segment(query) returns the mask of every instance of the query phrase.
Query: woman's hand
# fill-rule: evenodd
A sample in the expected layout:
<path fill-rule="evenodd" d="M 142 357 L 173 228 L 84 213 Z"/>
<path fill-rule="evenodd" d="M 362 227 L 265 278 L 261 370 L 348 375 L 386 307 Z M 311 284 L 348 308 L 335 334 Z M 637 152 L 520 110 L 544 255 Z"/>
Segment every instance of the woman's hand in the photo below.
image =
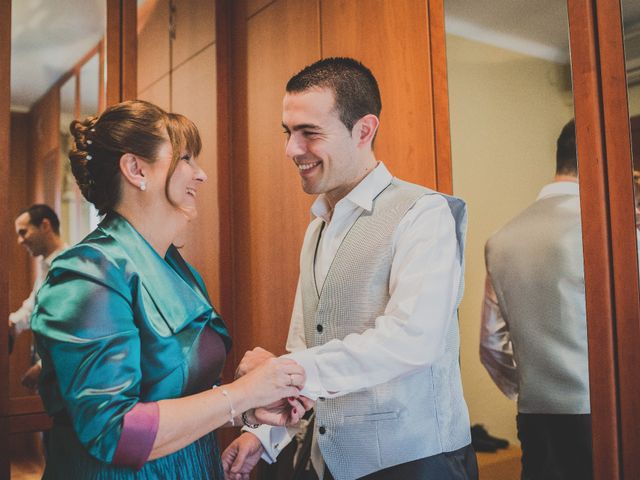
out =
<path fill-rule="evenodd" d="M 246 352 L 236 370 L 235 374 L 235 378 L 238 378 L 246 374 L 250 371 L 258 367 L 270 358 L 275 358 L 275 355 L 268 351 L 260 347 L 257 347 L 252 350 Z"/>
<path fill-rule="evenodd" d="M 297 399 L 289 396 L 288 398 L 279 400 L 267 406 L 256 408 L 253 414 L 257 422 L 261 424 L 266 424 L 276 426 L 290 426 L 298 423 L 306 411 L 304 405 Z"/>
<path fill-rule="evenodd" d="M 260 366 L 254 368 L 233 383 L 234 387 L 240 389 L 240 394 L 249 401 L 251 408 L 269 405 L 281 399 L 289 397 L 297 397 L 306 380 L 305 370 L 296 362 L 287 358 L 278 358 L 272 357 L 263 361 Z"/>

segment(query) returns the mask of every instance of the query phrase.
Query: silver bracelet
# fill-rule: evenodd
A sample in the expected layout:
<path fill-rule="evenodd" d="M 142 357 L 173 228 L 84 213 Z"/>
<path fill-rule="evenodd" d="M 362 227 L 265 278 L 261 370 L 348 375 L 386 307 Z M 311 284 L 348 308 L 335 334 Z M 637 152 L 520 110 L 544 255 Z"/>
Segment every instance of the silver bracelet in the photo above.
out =
<path fill-rule="evenodd" d="M 260 423 L 256 423 L 254 424 L 249 422 L 247 418 L 247 413 L 246 411 L 242 413 L 241 418 L 244 425 L 249 428 L 254 429 L 255 429 L 261 426 L 261 424 Z"/>
<path fill-rule="evenodd" d="M 229 412 L 230 418 L 229 422 L 231 426 L 235 426 L 235 421 L 236 411 L 233 406 L 233 404 L 227 390 L 223 388 L 220 388 L 222 395 L 226 398 L 229 405 Z M 217 385 L 214 385 L 213 388 L 217 388 Z"/>

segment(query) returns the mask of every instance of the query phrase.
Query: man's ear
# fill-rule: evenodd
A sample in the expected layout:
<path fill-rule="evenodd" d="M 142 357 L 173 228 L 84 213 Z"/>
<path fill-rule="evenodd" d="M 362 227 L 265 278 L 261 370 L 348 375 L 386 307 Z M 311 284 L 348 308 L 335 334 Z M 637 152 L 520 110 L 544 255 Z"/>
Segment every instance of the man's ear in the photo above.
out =
<path fill-rule="evenodd" d="M 144 164 L 136 155 L 129 153 L 125 153 L 120 158 L 119 167 L 125 181 L 137 188 L 140 188 L 141 183 L 145 183 L 147 179 L 144 172 Z"/>
<path fill-rule="evenodd" d="M 358 142 L 358 148 L 372 143 L 379 126 L 379 121 L 378 117 L 372 114 L 367 114 L 358 120 L 354 126 L 353 132 Z"/>
<path fill-rule="evenodd" d="M 51 231 L 52 229 L 51 223 L 49 219 L 47 218 L 43 218 L 38 228 L 42 231 L 45 232 Z"/>

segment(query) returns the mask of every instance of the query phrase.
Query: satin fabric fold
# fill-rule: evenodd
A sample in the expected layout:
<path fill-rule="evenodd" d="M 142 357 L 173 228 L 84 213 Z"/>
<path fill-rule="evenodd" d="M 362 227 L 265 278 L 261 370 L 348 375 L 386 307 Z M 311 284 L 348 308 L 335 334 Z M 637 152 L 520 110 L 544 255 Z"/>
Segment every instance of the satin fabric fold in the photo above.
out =
<path fill-rule="evenodd" d="M 40 392 L 49 415 L 68 415 L 74 435 L 89 455 L 95 459 L 98 470 L 112 462 L 122 430 L 123 418 L 138 402 L 153 402 L 205 390 L 218 381 L 225 355 L 231 345 L 229 334 L 222 320 L 212 307 L 202 279 L 172 245 L 163 259 L 124 218 L 110 213 L 96 229 L 80 243 L 66 251 L 53 262 L 48 276 L 36 299 L 36 306 L 31 320 L 43 366 L 40 382 Z M 47 459 L 49 463 L 73 461 L 54 456 Z"/>

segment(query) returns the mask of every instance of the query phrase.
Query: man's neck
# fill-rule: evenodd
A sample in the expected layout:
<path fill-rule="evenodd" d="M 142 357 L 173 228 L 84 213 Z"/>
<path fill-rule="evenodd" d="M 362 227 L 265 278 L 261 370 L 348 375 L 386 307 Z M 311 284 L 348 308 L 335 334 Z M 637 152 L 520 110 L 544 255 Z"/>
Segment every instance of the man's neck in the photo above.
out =
<path fill-rule="evenodd" d="M 43 255 L 43 259 L 45 259 L 55 252 L 63 248 L 64 244 L 62 240 L 59 236 L 55 236 L 48 244 L 45 252 Z"/>
<path fill-rule="evenodd" d="M 345 197 L 371 173 L 377 166 L 378 162 L 372 152 L 367 158 L 366 161 L 362 163 L 362 169 L 355 178 L 353 182 L 343 186 L 343 188 L 335 190 L 331 192 L 326 192 L 325 197 L 329 205 L 332 212 L 339 201 Z"/>
<path fill-rule="evenodd" d="M 556 174 L 554 178 L 555 183 L 556 182 L 569 182 L 578 183 L 578 179 L 577 176 L 565 174 Z"/>

